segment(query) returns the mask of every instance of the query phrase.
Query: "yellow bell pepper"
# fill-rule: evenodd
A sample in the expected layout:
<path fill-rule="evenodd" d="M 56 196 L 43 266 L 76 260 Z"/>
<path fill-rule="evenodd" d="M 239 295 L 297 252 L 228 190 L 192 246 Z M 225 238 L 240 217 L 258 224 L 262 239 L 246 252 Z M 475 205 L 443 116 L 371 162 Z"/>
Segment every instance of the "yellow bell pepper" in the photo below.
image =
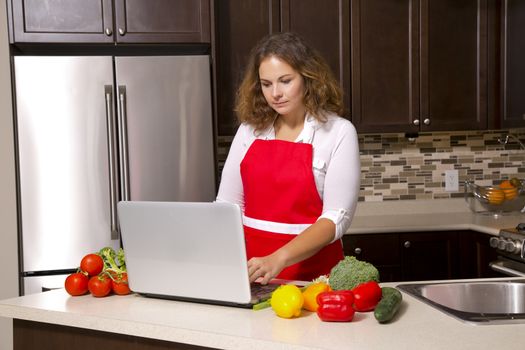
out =
<path fill-rule="evenodd" d="M 291 318 L 300 316 L 304 301 L 303 295 L 301 291 L 297 286 L 293 285 L 281 285 L 272 293 L 271 300 L 271 306 L 277 316 L 284 318 Z"/>

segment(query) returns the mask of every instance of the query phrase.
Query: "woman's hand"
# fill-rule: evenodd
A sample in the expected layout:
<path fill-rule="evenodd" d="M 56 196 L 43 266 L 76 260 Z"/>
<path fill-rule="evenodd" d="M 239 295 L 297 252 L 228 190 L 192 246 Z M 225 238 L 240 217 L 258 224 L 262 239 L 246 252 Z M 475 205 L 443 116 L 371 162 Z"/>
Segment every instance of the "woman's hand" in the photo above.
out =
<path fill-rule="evenodd" d="M 263 257 L 253 257 L 248 262 L 248 270 L 250 282 L 253 282 L 261 277 L 260 283 L 267 284 L 270 280 L 278 275 L 284 268 L 296 263 L 304 260 L 312 256 L 329 243 L 334 238 L 335 232 L 335 224 L 330 220 L 325 218 L 321 218 L 285 245 L 271 254 Z"/>
<path fill-rule="evenodd" d="M 270 280 L 278 275 L 282 271 L 285 266 L 285 262 L 278 250 L 277 250 L 276 252 L 267 256 L 261 257 L 255 257 L 251 258 L 248 262 L 248 271 L 249 275 L 250 283 L 253 282 L 259 278 L 261 278 L 260 283 L 263 284 L 267 284 Z"/>

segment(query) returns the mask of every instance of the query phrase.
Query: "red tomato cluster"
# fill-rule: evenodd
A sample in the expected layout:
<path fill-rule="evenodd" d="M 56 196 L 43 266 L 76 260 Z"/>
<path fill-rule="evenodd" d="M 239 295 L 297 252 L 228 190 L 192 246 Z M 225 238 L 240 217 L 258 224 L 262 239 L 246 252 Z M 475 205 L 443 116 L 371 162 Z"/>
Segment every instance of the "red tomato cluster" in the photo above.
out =
<path fill-rule="evenodd" d="M 112 274 L 104 270 L 104 261 L 98 254 L 88 254 L 82 258 L 79 271 L 68 276 L 65 281 L 65 288 L 68 293 L 73 296 L 85 295 L 89 291 L 94 297 L 103 297 L 108 295 L 112 292 L 119 295 L 125 295 L 130 293 L 127 276 L 125 272 L 118 275 Z"/>

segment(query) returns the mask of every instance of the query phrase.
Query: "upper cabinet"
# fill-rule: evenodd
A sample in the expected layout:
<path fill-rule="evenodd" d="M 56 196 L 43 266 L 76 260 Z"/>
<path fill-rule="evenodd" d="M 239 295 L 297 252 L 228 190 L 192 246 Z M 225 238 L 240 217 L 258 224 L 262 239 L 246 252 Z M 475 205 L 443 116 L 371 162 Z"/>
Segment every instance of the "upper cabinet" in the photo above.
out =
<path fill-rule="evenodd" d="M 349 110 L 350 102 L 350 62 L 349 58 L 350 50 L 350 38 L 348 34 L 350 29 L 350 19 L 349 2 L 346 0 L 326 0 L 322 1 L 314 0 L 281 0 L 281 30 L 284 32 L 292 31 L 300 35 L 325 58 L 335 76 L 340 82 L 345 93 L 344 98 L 345 105 Z M 350 118 L 349 111 L 345 117 Z"/>
<path fill-rule="evenodd" d="M 352 120 L 359 132 L 408 132 L 444 130 L 485 129 L 487 125 L 487 0 L 353 0 L 351 5 L 352 87 Z"/>
<path fill-rule="evenodd" d="M 215 2 L 215 41 L 214 54 L 215 78 L 216 108 L 218 135 L 233 135 L 238 127 L 234 110 L 234 105 L 236 90 L 241 81 L 249 53 L 253 46 L 261 39 L 268 34 L 280 31 L 279 14 L 279 0 L 220 0 Z"/>
<path fill-rule="evenodd" d="M 210 0 L 48 0 L 8 0 L 10 19 L 10 23 L 12 27 L 10 38 L 12 43 L 203 43 L 210 42 Z"/>
<path fill-rule="evenodd" d="M 501 77 L 502 127 L 520 127 L 525 126 L 525 100 L 524 96 L 525 73 L 525 40 L 523 36 L 525 32 L 525 2 L 522 0 L 503 0 L 501 3 L 501 69 Z"/>
<path fill-rule="evenodd" d="M 340 80 L 345 91 L 345 105 L 350 107 L 350 77 L 349 44 L 349 6 L 347 0 L 221 0 L 215 2 L 215 39 L 216 95 L 218 135 L 233 135 L 238 125 L 234 110 L 235 93 L 242 77 L 249 53 L 259 40 L 270 33 L 292 31 L 297 33 L 304 38 L 324 56 L 336 76 Z"/>

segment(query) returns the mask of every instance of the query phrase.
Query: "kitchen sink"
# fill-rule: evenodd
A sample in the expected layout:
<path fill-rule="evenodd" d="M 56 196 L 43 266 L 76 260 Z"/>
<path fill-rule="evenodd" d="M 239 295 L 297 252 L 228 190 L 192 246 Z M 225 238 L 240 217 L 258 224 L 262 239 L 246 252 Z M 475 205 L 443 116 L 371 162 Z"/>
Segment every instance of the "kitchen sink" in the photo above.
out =
<path fill-rule="evenodd" d="M 397 285 L 398 289 L 461 321 L 477 325 L 494 324 L 525 323 L 525 278 L 524 280 L 477 282 L 421 283 Z"/>

